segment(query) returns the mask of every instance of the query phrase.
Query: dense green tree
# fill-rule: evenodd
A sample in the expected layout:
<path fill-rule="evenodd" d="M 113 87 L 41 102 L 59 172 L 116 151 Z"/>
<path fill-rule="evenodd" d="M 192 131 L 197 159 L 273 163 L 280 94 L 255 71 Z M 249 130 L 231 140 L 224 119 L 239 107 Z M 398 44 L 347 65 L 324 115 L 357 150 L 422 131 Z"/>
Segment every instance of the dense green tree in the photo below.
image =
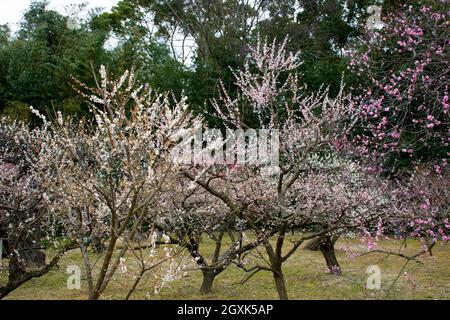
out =
<path fill-rule="evenodd" d="M 329 85 L 332 94 L 337 93 L 340 87 L 341 75 L 344 74 L 346 82 L 350 84 L 354 80 L 345 73 L 347 65 L 345 59 L 343 59 L 342 50 L 350 39 L 358 33 L 360 22 L 366 19 L 367 15 L 366 10 L 369 5 L 376 3 L 375 1 L 361 0 L 329 0 L 325 1 L 309 0 L 291 0 L 287 1 L 273 2 L 268 6 L 269 18 L 259 23 L 257 32 L 266 36 L 270 39 L 283 38 L 288 34 L 290 39 L 290 50 L 301 50 L 304 63 L 301 67 L 303 74 L 303 82 L 312 90 L 317 90 L 323 85 Z"/>
<path fill-rule="evenodd" d="M 252 3 L 241 1 L 225 1 L 221 0 L 209 1 L 189 1 L 173 0 L 169 1 L 151 0 L 126 0 L 120 2 L 110 13 L 103 15 L 109 19 L 109 24 L 114 31 L 122 34 L 127 40 L 128 47 L 138 48 L 134 42 L 138 39 L 145 39 L 146 46 L 140 45 L 140 52 L 144 52 L 151 48 L 158 48 L 153 43 L 164 43 L 173 59 L 163 58 L 163 65 L 159 67 L 146 68 L 154 73 L 153 80 L 163 88 L 167 88 L 167 83 L 158 83 L 159 78 L 169 81 L 172 90 L 179 92 L 178 84 L 190 98 L 190 104 L 195 112 L 205 114 L 210 113 L 209 99 L 215 97 L 220 79 L 230 90 L 232 85 L 232 78 L 230 67 L 236 68 L 242 65 L 247 52 L 246 48 L 250 41 L 251 31 L 255 27 L 263 8 L 268 1 L 256 1 Z M 161 78 L 158 68 L 164 73 Z M 188 54 L 195 50 L 195 55 Z M 153 60 L 147 56 L 148 62 Z M 211 122 L 215 119 L 207 117 Z"/>
<path fill-rule="evenodd" d="M 173 57 L 168 45 L 161 40 L 154 36 L 145 20 L 145 15 L 134 5 L 126 1 L 121 1 L 108 12 L 102 14 L 94 18 L 92 24 L 94 29 L 100 29 L 112 35 L 117 42 L 113 50 L 111 51 L 112 59 L 110 67 L 114 72 L 121 73 L 125 70 L 136 69 L 138 80 L 143 83 L 148 83 L 151 87 L 160 91 L 171 91 L 176 97 L 180 97 L 183 90 L 185 89 L 190 73 L 185 65 Z"/>
<path fill-rule="evenodd" d="M 75 76 L 89 83 L 93 83 L 92 66 L 96 68 L 101 64 L 108 63 L 109 55 L 104 46 L 107 36 L 104 32 L 93 32 L 87 22 L 81 23 L 79 29 L 69 28 L 66 17 L 52 10 L 47 10 L 47 1 L 37 1 L 32 3 L 24 15 L 19 30 L 16 35 L 8 36 L 7 29 L 3 28 L 0 34 L 0 64 L 2 69 L 0 81 L 0 106 L 4 113 L 20 115 L 24 113 L 24 106 L 31 105 L 43 109 L 58 109 L 70 113 L 77 113 L 82 111 L 82 104 L 71 87 L 70 82 L 71 76 Z"/>
<path fill-rule="evenodd" d="M 101 14 L 93 13 L 75 29 L 67 27 L 67 17 L 47 8 L 47 1 L 34 1 L 24 15 L 19 32 L 12 36 L 7 27 L 0 27 L 0 109 L 3 113 L 27 117 L 28 104 L 38 108 L 61 109 L 68 113 L 79 113 L 85 109 L 70 86 L 70 79 L 72 75 L 90 85 L 95 86 L 94 72 L 103 63 L 115 74 L 120 74 L 127 69 L 136 68 L 139 80 L 161 91 L 171 91 L 177 96 L 186 93 L 194 111 L 203 114 L 216 125 L 221 123 L 206 115 L 212 111 L 209 101 L 217 96 L 219 80 L 223 82 L 230 94 L 235 93 L 230 68 L 241 68 L 248 53 L 248 45 L 254 44 L 257 37 L 281 40 L 289 35 L 289 50 L 301 50 L 304 63 L 300 68 L 303 74 L 302 81 L 311 90 L 316 90 L 323 85 L 329 85 L 332 94 L 337 92 L 343 74 L 350 88 L 354 81 L 353 75 L 347 72 L 348 61 L 342 50 L 352 38 L 357 36 L 368 16 L 366 10 L 369 5 L 382 3 L 383 11 L 395 10 L 399 1 L 345 0 L 287 0 L 281 1 L 205 0 L 122 0 L 108 12 Z M 112 44 L 106 45 L 111 38 L 116 40 Z"/>
<path fill-rule="evenodd" d="M 223 82 L 229 92 L 233 95 L 234 89 L 230 68 L 240 68 L 248 54 L 248 45 L 254 44 L 257 37 L 282 40 L 288 35 L 290 39 L 289 48 L 293 50 L 301 50 L 304 63 L 301 67 L 303 74 L 302 80 L 310 90 L 316 90 L 323 85 L 329 85 L 332 95 L 338 92 L 342 74 L 350 85 L 354 81 L 351 74 L 347 72 L 347 62 L 342 50 L 350 39 L 358 34 L 360 25 L 368 17 L 367 6 L 378 3 L 370 0 L 331 0 L 323 1 L 313 0 L 257 1 L 221 0 L 206 1 L 200 0 L 125 0 L 120 2 L 108 16 L 110 28 L 122 33 L 130 42 L 137 38 L 146 39 L 147 43 L 162 41 L 171 49 L 173 58 L 183 50 L 186 39 L 193 41 L 196 49 L 191 68 L 192 74 L 180 83 L 186 91 L 194 110 L 205 115 L 211 112 L 209 100 L 216 97 L 219 80 Z M 164 74 L 170 78 L 182 76 L 183 68 L 171 68 L 167 71 L 179 72 Z M 122 47 L 129 57 L 133 57 L 132 50 Z M 179 62 L 186 63 L 182 52 Z M 214 123 L 214 118 L 207 118 Z"/>

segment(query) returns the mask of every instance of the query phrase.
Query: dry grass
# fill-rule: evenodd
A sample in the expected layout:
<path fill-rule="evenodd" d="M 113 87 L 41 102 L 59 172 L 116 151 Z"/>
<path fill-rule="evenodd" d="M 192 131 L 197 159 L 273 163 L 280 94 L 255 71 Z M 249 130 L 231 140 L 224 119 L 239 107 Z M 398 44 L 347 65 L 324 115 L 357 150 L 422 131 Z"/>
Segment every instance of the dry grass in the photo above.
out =
<path fill-rule="evenodd" d="M 338 258 L 344 273 L 341 277 L 328 274 L 322 255 L 316 252 L 300 249 L 285 263 L 284 268 L 289 296 L 293 299 L 450 299 L 450 243 L 439 243 L 433 251 L 433 257 L 425 256 L 421 257 L 422 265 L 411 261 L 405 269 L 410 276 L 410 281 L 402 273 L 394 287 L 390 287 L 402 268 L 405 260 L 401 258 L 374 253 L 354 259 L 349 258 L 342 248 L 347 245 L 354 252 L 365 252 L 365 248 L 357 239 L 342 239 L 336 244 Z M 201 272 L 193 269 L 185 276 L 172 282 L 158 294 L 147 296 L 153 287 L 154 277 L 148 277 L 133 295 L 133 299 L 236 299 L 277 299 L 271 274 L 262 270 L 244 284 L 237 283 L 245 277 L 244 271 L 233 265 L 217 277 L 211 294 L 204 296 L 198 293 L 202 277 Z M 82 290 L 67 290 L 66 285 L 67 276 L 66 269 L 68 265 L 75 264 L 82 267 L 81 255 L 75 250 L 68 253 L 59 264 L 59 269 L 53 271 L 41 278 L 31 280 L 6 298 L 11 299 L 87 299 L 87 282 L 82 280 Z M 131 278 L 118 272 L 117 276 L 110 284 L 103 297 L 105 299 L 123 299 L 126 291 L 131 284 Z M 367 266 L 377 264 L 381 270 L 381 290 L 366 290 Z M 384 248 L 397 251 L 401 243 L 395 240 L 384 240 L 379 243 Z M 412 254 L 420 249 L 418 241 L 408 240 L 406 249 L 401 252 Z M 213 252 L 213 243 L 206 240 L 202 245 L 201 252 Z M 132 256 L 128 256 L 129 272 L 133 270 Z"/>

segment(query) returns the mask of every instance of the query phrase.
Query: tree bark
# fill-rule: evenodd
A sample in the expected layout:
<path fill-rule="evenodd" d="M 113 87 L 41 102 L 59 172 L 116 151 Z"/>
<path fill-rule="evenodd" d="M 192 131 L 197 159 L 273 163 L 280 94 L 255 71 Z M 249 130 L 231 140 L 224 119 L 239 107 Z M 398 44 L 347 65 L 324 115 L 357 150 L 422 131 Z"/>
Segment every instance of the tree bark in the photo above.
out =
<path fill-rule="evenodd" d="M 9 262 L 9 271 L 8 282 L 13 284 L 18 283 L 19 283 L 26 271 L 23 264 L 19 260 L 19 256 L 18 258 L 17 254 L 14 253 L 10 255 Z"/>
<path fill-rule="evenodd" d="M 305 246 L 304 248 L 308 250 L 314 251 L 318 251 L 320 250 L 319 246 L 324 237 L 316 237 L 308 242 Z M 335 235 L 331 236 L 331 241 L 333 245 L 334 246 L 337 241 L 339 237 L 338 235 Z"/>
<path fill-rule="evenodd" d="M 288 296 L 285 282 L 284 275 L 282 271 L 281 267 L 276 269 L 272 272 L 274 274 L 273 275 L 276 287 L 279 297 L 280 300 L 288 300 Z"/>
<path fill-rule="evenodd" d="M 39 268 L 45 266 L 45 261 L 46 257 L 44 253 L 39 250 L 35 249 L 27 249 L 23 250 L 20 250 L 20 255 L 23 262 L 22 262 L 25 267 L 35 268 Z"/>
<path fill-rule="evenodd" d="M 8 258 L 9 251 L 8 246 L 8 241 L 7 243 L 6 239 L 3 239 L 2 243 L 1 258 Z M 0 240 L 1 238 L 1 233 L 0 235 Z"/>
<path fill-rule="evenodd" d="M 212 291 L 212 287 L 214 282 L 214 280 L 217 275 L 216 273 L 208 271 L 203 271 L 202 269 L 203 277 L 202 284 L 200 289 L 200 293 L 203 294 L 208 294 Z"/>
<path fill-rule="evenodd" d="M 342 271 L 335 254 L 334 245 L 334 241 L 333 243 L 332 237 L 328 236 L 322 238 L 322 240 L 319 245 L 319 248 L 322 254 L 325 259 L 327 266 L 330 271 L 330 273 L 337 275 L 342 275 Z"/>
<path fill-rule="evenodd" d="M 307 250 L 314 251 L 316 251 L 320 250 L 319 247 L 321 240 L 321 238 L 319 237 L 317 237 L 311 240 L 306 244 L 304 248 Z"/>

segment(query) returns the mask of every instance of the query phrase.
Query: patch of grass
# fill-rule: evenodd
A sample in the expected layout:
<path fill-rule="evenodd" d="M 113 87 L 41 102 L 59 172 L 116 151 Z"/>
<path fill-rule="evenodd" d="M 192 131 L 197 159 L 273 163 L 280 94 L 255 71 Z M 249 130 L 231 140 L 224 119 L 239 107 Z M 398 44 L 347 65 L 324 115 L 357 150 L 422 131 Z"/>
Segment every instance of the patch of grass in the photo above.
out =
<path fill-rule="evenodd" d="M 284 265 L 284 270 L 288 292 L 291 299 L 450 299 L 450 243 L 438 243 L 433 250 L 433 256 L 426 255 L 420 258 L 422 263 L 410 262 L 405 270 L 409 278 L 402 274 L 394 287 L 388 290 L 405 262 L 402 258 L 375 253 L 363 256 L 355 259 L 348 257 L 343 248 L 348 247 L 353 252 L 363 253 L 367 249 L 356 239 L 340 239 L 336 245 L 336 253 L 343 271 L 342 277 L 329 274 L 322 256 L 320 252 L 314 252 L 300 248 Z M 258 273 L 243 285 L 238 283 L 246 276 L 245 272 L 234 265 L 232 265 L 216 278 L 212 293 L 206 296 L 199 293 L 202 276 L 201 271 L 193 269 L 179 279 L 171 282 L 156 295 L 152 295 L 154 277 L 150 274 L 142 283 L 131 297 L 135 299 L 241 299 L 278 299 L 271 273 L 264 271 Z M 68 290 L 66 284 L 67 279 L 66 268 L 71 265 L 83 266 L 81 256 L 78 250 L 72 250 L 63 257 L 58 268 L 38 279 L 33 279 L 9 295 L 6 299 L 87 299 L 87 282 L 83 276 L 81 290 Z M 123 299 L 127 290 L 131 286 L 132 278 L 118 271 L 116 276 L 111 282 L 102 299 Z M 366 271 L 367 267 L 376 264 L 381 269 L 381 290 L 369 290 L 365 288 L 368 275 Z M 396 240 L 380 240 L 380 247 L 398 252 L 401 242 Z M 420 242 L 408 239 L 406 249 L 401 249 L 404 254 L 412 254 L 420 250 Z M 200 248 L 204 256 L 212 253 L 214 246 L 212 242 L 205 239 Z M 127 261 L 129 273 L 133 271 L 133 257 L 129 253 Z"/>

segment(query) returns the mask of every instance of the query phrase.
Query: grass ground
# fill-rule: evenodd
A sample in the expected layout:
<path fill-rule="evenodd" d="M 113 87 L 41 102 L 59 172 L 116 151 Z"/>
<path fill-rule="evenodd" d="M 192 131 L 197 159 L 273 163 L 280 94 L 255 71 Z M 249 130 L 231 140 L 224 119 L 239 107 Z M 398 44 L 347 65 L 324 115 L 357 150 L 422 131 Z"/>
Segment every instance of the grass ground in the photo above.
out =
<path fill-rule="evenodd" d="M 366 252 L 365 247 L 356 239 L 340 239 L 336 245 L 338 259 L 343 271 L 343 276 L 335 276 L 328 273 L 321 253 L 300 249 L 283 265 L 290 299 L 450 299 L 450 243 L 440 243 L 435 246 L 432 256 L 421 257 L 422 265 L 411 261 L 406 268 L 407 275 L 402 273 L 395 286 L 390 286 L 401 270 L 405 260 L 401 258 L 374 253 L 354 259 L 347 256 L 344 247 L 348 247 L 353 252 Z M 216 278 L 212 293 L 205 296 L 198 293 L 203 275 L 197 270 L 192 270 L 186 275 L 170 283 L 156 295 L 149 295 L 154 277 L 148 277 L 134 293 L 132 299 L 236 299 L 278 299 L 271 274 L 265 271 L 261 271 L 244 284 L 238 284 L 246 275 L 244 271 L 232 265 Z M 78 250 L 72 250 L 60 261 L 59 268 L 38 279 L 33 279 L 9 295 L 6 299 L 87 299 L 87 284 L 84 278 L 81 284 L 81 290 L 68 290 L 66 284 L 67 278 L 66 267 L 74 264 L 82 267 L 82 261 Z M 127 288 L 131 285 L 132 278 L 119 272 L 116 278 L 111 282 L 102 299 L 123 299 Z M 381 290 L 369 290 L 365 288 L 367 277 L 367 266 L 376 264 L 381 269 Z M 402 242 L 395 240 L 381 240 L 380 247 L 397 250 Z M 406 249 L 401 252 L 412 254 L 420 249 L 418 241 L 408 240 Z M 202 244 L 201 251 L 208 253 L 213 252 L 213 242 L 206 241 Z M 132 261 L 132 257 L 127 257 L 127 261 Z M 131 264 L 129 271 L 133 269 Z"/>

